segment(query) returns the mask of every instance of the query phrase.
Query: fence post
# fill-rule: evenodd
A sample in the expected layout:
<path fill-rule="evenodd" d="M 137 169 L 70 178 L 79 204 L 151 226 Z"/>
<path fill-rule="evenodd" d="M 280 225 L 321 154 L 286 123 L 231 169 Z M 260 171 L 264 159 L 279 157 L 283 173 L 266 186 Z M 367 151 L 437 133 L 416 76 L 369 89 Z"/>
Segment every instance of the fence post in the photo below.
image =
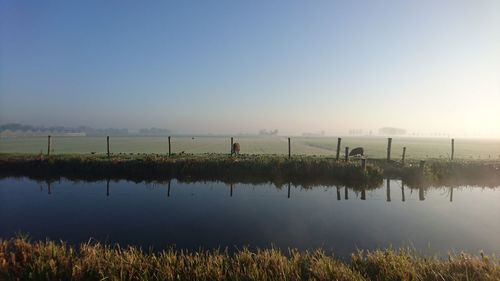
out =
<path fill-rule="evenodd" d="M 171 136 L 168 136 L 168 155 L 171 156 Z"/>
<path fill-rule="evenodd" d="M 366 170 L 366 158 L 362 158 L 361 161 L 361 167 L 363 172 L 367 171 Z"/>
<path fill-rule="evenodd" d="M 109 138 L 111 137 L 107 136 L 106 140 L 107 138 L 107 156 L 110 157 L 110 149 Z"/>
<path fill-rule="evenodd" d="M 47 149 L 47 153 L 48 157 L 50 155 L 51 147 L 51 137 L 52 136 L 48 135 L 48 140 Z"/>
<path fill-rule="evenodd" d="M 387 162 L 390 162 L 391 156 L 391 150 L 392 142 L 392 138 L 388 138 L 387 151 Z"/>
<path fill-rule="evenodd" d="M 340 153 L 341 142 L 341 138 L 338 138 L 337 145 L 336 156 L 336 160 L 339 161 Z"/>
<path fill-rule="evenodd" d="M 420 169 L 421 174 L 423 174 L 425 166 L 425 162 L 426 161 L 422 160 L 421 159 L 419 167 Z"/>
<path fill-rule="evenodd" d="M 233 137 L 231 137 L 231 145 L 230 152 L 231 156 L 232 156 L 234 152 L 233 149 Z"/>
<path fill-rule="evenodd" d="M 289 136 L 288 139 L 288 157 L 291 158 L 291 141 Z"/>
<path fill-rule="evenodd" d="M 403 147 L 402 162 L 403 166 L 405 163 L 405 157 L 406 151 L 406 147 Z"/>
<path fill-rule="evenodd" d="M 349 147 L 345 147 L 345 162 L 348 162 L 349 152 Z"/>
<path fill-rule="evenodd" d="M 452 137 L 451 142 L 451 160 L 455 159 L 454 158 L 454 140 Z"/>

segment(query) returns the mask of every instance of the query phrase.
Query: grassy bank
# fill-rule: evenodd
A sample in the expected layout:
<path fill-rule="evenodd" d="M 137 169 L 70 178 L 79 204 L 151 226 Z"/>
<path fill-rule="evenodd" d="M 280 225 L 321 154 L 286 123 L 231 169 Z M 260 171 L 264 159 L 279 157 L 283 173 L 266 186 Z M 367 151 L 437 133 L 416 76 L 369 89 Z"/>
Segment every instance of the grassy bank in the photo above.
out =
<path fill-rule="evenodd" d="M 64 177 L 75 180 L 125 179 L 135 181 L 161 181 L 175 178 L 181 181 L 215 181 L 253 183 L 271 182 L 277 185 L 289 183 L 306 186 L 315 185 L 342 185 L 367 188 L 378 186 L 383 177 L 402 179 L 408 186 L 417 187 L 436 185 L 469 185 L 496 186 L 500 185 L 500 161 L 465 161 L 427 160 L 422 169 L 419 161 L 409 161 L 404 165 L 398 162 L 389 162 L 379 159 L 369 159 L 365 172 L 361 168 L 360 160 L 353 159 L 348 162 L 336 161 L 332 158 L 316 156 L 295 156 L 289 157 L 276 155 L 243 155 L 232 157 L 226 154 L 205 154 L 201 155 L 179 154 L 170 156 L 155 154 L 123 154 L 113 155 L 109 158 L 104 155 L 64 154 L 54 155 L 49 157 L 31 154 L 0 154 L 0 176 L 26 176 L 37 179 L 51 179 Z"/>
<path fill-rule="evenodd" d="M 169 250 L 159 253 L 145 252 L 140 249 L 132 247 L 107 246 L 95 243 L 87 243 L 75 248 L 60 242 L 30 242 L 22 237 L 10 240 L 0 240 L 0 280 L 7 280 L 500 280 L 500 262 L 482 255 L 474 256 L 463 254 L 450 257 L 444 260 L 433 257 L 421 257 L 407 250 L 385 250 L 370 252 L 360 252 L 353 254 L 349 261 L 340 261 L 320 251 L 306 252 L 291 251 L 285 254 L 277 250 L 271 249 L 260 250 L 253 252 L 244 249 L 232 254 L 222 251 L 210 251 L 192 252 Z"/>
<path fill-rule="evenodd" d="M 72 179 L 80 180 L 122 179 L 137 181 L 178 179 L 182 181 L 213 181 L 258 183 L 271 182 L 281 185 L 289 182 L 302 185 L 315 184 L 372 185 L 378 185 L 382 179 L 382 171 L 375 166 L 368 164 L 366 171 L 362 171 L 358 163 L 352 162 L 348 163 L 335 161 L 331 158 L 307 156 L 297 156 L 290 158 L 283 156 L 255 156 L 241 155 L 237 157 L 221 154 L 191 155 L 176 155 L 170 156 L 152 154 L 142 155 L 115 155 L 110 157 L 93 155 L 58 155 L 47 157 L 41 157 L 37 155 L 9 154 L 0 154 L 0 176 L 27 176 L 41 179 L 60 176 Z"/>

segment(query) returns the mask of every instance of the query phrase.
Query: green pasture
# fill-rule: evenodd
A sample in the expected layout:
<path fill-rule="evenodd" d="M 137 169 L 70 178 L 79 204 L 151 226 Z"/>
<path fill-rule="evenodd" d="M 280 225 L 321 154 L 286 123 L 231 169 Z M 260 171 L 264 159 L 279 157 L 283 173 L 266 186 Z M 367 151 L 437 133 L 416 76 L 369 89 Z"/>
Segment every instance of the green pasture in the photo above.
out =
<path fill-rule="evenodd" d="M 440 138 L 393 138 L 392 147 L 392 158 L 397 159 L 401 157 L 403 147 L 407 147 L 406 158 L 411 159 L 440 158 L 445 159 L 450 157 L 451 151 L 451 144 L 450 139 Z M 214 153 L 230 153 L 230 137 L 197 136 L 193 137 L 179 136 L 173 136 L 171 140 L 172 153 L 187 153 L 191 154 Z M 164 154 L 168 153 L 168 142 L 167 137 L 110 137 L 110 153 L 155 153 Z M 101 154 L 106 153 L 106 137 L 80 137 L 52 136 L 52 154 L 72 153 L 93 153 Z M 500 159 L 500 140 L 484 139 L 457 139 L 455 141 L 455 159 Z M 288 154 L 287 137 L 246 137 L 234 137 L 234 141 L 241 144 L 241 154 Z M 291 137 L 291 148 L 292 154 L 334 156 L 336 152 L 337 138 L 333 137 Z M 1 137 L 0 142 L 0 153 L 47 153 L 47 137 Z M 368 158 L 386 158 L 387 148 L 387 139 L 380 137 L 342 137 L 341 154 L 343 156 L 345 147 L 363 147 Z"/>

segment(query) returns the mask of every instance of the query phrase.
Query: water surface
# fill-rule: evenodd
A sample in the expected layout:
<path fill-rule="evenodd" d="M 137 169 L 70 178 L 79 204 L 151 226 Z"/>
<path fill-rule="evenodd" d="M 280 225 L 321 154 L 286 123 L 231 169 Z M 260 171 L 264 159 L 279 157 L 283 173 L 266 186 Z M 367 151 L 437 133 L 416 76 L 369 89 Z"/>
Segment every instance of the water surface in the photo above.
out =
<path fill-rule="evenodd" d="M 308 249 L 322 248 L 344 257 L 357 249 L 371 249 L 389 247 L 410 246 L 424 253 L 446 254 L 450 250 L 477 253 L 481 250 L 491 254 L 500 255 L 500 189 L 475 187 L 411 189 L 394 180 L 384 182 L 379 188 L 366 191 L 334 186 L 305 189 L 293 186 L 235 184 L 231 186 L 219 182 L 196 183 L 182 183 L 176 182 L 157 184 L 136 183 L 124 181 L 98 182 L 74 182 L 67 180 L 49 183 L 25 179 L 7 178 L 0 180 L 0 237 L 7 238 L 19 233 L 28 233 L 35 239 L 62 239 L 71 243 L 85 242 L 92 238 L 105 242 L 117 242 L 123 245 L 130 244 L 159 250 L 173 246 L 193 250 L 197 249 L 228 248 L 232 250 L 246 246 L 253 248 L 274 246 L 285 250 L 289 248 Z"/>

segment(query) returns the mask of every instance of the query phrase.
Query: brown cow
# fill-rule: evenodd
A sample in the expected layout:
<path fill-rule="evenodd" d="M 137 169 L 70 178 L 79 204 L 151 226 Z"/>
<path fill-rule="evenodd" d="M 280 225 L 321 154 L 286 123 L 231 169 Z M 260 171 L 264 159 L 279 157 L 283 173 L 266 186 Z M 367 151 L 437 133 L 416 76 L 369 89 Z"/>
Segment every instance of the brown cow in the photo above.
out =
<path fill-rule="evenodd" d="M 240 151 L 240 144 L 238 143 L 234 143 L 232 149 L 232 153 L 236 155 L 239 155 Z"/>

